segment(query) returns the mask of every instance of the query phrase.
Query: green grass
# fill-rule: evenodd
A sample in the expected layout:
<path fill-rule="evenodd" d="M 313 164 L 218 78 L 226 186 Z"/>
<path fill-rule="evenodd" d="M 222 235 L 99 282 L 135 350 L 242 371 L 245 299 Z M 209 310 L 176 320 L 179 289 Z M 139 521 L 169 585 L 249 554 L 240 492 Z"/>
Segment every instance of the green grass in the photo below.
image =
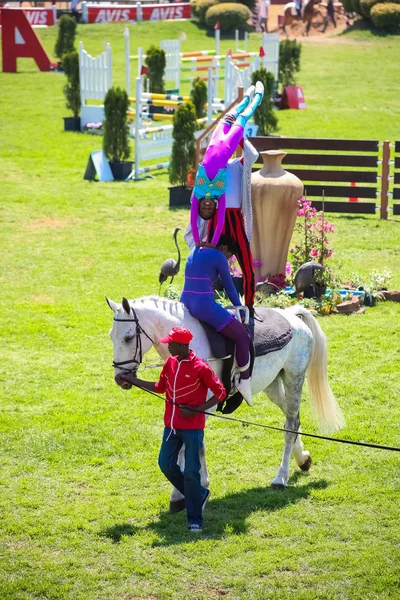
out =
<path fill-rule="evenodd" d="M 19 74 L 0 74 L 0 190 L 1 318 L 0 379 L 2 390 L 0 421 L 0 600 L 130 600 L 135 598 L 252 599 L 343 599 L 368 600 L 397 598 L 399 589 L 399 475 L 397 454 L 307 439 L 315 463 L 308 474 L 301 474 L 292 462 L 290 486 L 284 494 L 268 488 L 280 461 L 283 443 L 281 434 L 210 419 L 206 436 L 212 496 L 206 510 L 204 534 L 194 541 L 186 531 L 184 514 L 171 515 L 167 512 L 170 488 L 157 468 L 163 409 L 160 401 L 137 391 L 122 392 L 112 380 L 112 347 L 108 334 L 113 318 L 104 300 L 104 293 L 116 300 L 158 292 L 158 272 L 161 261 L 175 253 L 171 236 L 175 225 L 186 226 L 188 210 L 168 211 L 168 179 L 164 173 L 144 182 L 103 184 L 82 181 L 89 152 L 100 147 L 100 138 L 62 132 L 62 116 L 67 116 L 62 93 L 63 75 L 39 73 L 30 61 L 22 60 Z M 304 43 L 301 77 L 308 110 L 279 112 L 281 135 L 400 139 L 397 61 L 399 37 L 378 38 L 367 32 L 355 33 L 347 44 Z M 400 305 L 383 302 L 363 315 L 320 319 L 329 343 L 329 372 L 331 384 L 348 422 L 340 437 L 400 447 L 399 423 Z M 332 243 L 336 251 L 334 263 L 345 279 L 355 271 L 365 274 L 388 267 L 393 273 L 392 287 L 400 289 L 400 219 L 335 215 Z M 100 53 L 104 38 L 112 42 L 115 82 L 123 84 L 123 25 L 79 27 L 78 37 L 92 54 Z M 186 49 L 213 46 L 193 23 L 146 23 L 133 26 L 139 46 L 187 32 Z M 275 406 L 259 395 L 253 410 L 241 409 L 237 416 L 281 427 L 283 418 Z M 302 430 L 316 432 L 305 390 L 302 408 Z M 38 30 L 49 52 L 54 48 L 55 30 Z M 255 49 L 260 40 L 253 34 L 250 42 Z M 142 375 L 155 380 L 155 369 Z M 233 41 L 223 40 L 224 51 Z M 182 286 L 182 271 L 175 282 Z"/>

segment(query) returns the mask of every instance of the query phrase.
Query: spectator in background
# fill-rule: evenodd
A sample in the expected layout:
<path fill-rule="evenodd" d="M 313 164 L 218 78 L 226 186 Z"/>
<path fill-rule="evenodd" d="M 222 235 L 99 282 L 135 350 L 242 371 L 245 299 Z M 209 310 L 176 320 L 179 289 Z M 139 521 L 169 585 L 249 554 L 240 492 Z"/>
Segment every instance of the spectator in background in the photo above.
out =
<path fill-rule="evenodd" d="M 325 18 L 324 27 L 322 31 L 323 33 L 326 31 L 328 24 L 329 19 L 331 20 L 335 28 L 336 28 L 336 23 L 334 11 L 334 7 L 333 0 L 328 0 L 327 3 L 327 12 Z"/>
<path fill-rule="evenodd" d="M 78 23 L 79 19 L 79 14 L 77 9 L 79 0 L 71 0 L 71 8 L 72 14 Z"/>
<path fill-rule="evenodd" d="M 261 0 L 260 11 L 259 16 L 260 14 L 260 26 L 262 31 L 268 33 L 268 18 L 269 14 L 270 0 Z"/>

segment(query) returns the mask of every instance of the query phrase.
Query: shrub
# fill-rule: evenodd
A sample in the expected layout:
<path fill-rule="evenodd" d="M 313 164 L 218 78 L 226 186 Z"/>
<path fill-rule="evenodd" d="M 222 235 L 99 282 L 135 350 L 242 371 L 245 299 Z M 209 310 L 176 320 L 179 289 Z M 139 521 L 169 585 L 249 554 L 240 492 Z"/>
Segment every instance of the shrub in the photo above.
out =
<path fill-rule="evenodd" d="M 198 0 L 190 0 L 191 12 L 194 17 L 199 18 L 199 13 Z"/>
<path fill-rule="evenodd" d="M 205 116 L 205 106 L 207 102 L 207 86 L 205 82 L 198 76 L 192 83 L 192 88 L 190 94 L 191 100 L 195 108 L 197 118 L 201 118 Z"/>
<path fill-rule="evenodd" d="M 291 40 L 287 39 L 280 42 L 279 47 L 279 80 L 283 87 L 290 85 L 295 85 L 295 73 L 300 72 L 301 44 L 297 42 L 297 40 Z"/>
<path fill-rule="evenodd" d="M 190 169 L 194 167 L 196 154 L 194 133 L 196 128 L 196 115 L 194 105 L 190 102 L 182 105 L 178 106 L 173 119 L 173 130 L 172 134 L 174 141 L 173 141 L 171 158 L 169 170 L 169 179 L 172 184 L 177 183 L 185 187 Z"/>
<path fill-rule="evenodd" d="M 103 148 L 108 160 L 119 162 L 128 158 L 130 154 L 129 135 L 129 130 L 127 120 L 127 113 L 129 102 L 127 92 L 119 87 L 115 88 L 113 87 L 107 91 L 104 103 L 105 120 L 104 125 Z"/>
<path fill-rule="evenodd" d="M 273 104 L 271 99 L 274 89 L 274 75 L 266 70 L 265 68 L 261 67 L 260 69 L 253 72 L 252 77 L 252 84 L 255 84 L 258 80 L 262 82 L 264 86 L 264 96 L 260 105 L 256 110 L 254 114 L 254 123 L 259 126 L 258 135 L 268 135 L 277 130 L 277 118 L 273 110 Z"/>
<path fill-rule="evenodd" d="M 166 62 L 165 51 L 153 45 L 147 50 L 145 62 L 149 70 L 149 71 L 146 77 L 150 80 L 150 91 L 154 93 L 164 93 L 164 77 Z"/>
<path fill-rule="evenodd" d="M 76 119 L 79 116 L 81 104 L 80 95 L 80 85 L 79 62 L 79 54 L 75 51 L 64 55 L 63 62 L 64 71 L 67 78 L 67 83 L 64 87 L 64 93 L 67 101 L 66 105 L 68 109 L 72 110 L 73 114 Z"/>
<path fill-rule="evenodd" d="M 362 12 L 362 15 L 368 18 L 370 18 L 370 13 L 372 8 L 376 3 L 380 1 L 381 0 L 360 0 L 360 8 Z"/>
<path fill-rule="evenodd" d="M 210 7 L 207 11 L 205 21 L 208 28 L 213 28 L 217 22 L 219 22 L 221 31 L 226 31 L 234 29 L 246 29 L 247 23 L 251 16 L 251 12 L 247 7 L 242 4 L 236 4 L 229 2 L 231 3 L 225 3 Z"/>
<path fill-rule="evenodd" d="M 351 0 L 351 12 L 354 12 L 360 15 L 363 15 L 362 10 L 360 4 L 360 0 Z"/>
<path fill-rule="evenodd" d="M 252 12 L 256 4 L 257 0 L 237 0 L 238 3 L 247 6 L 250 10 Z M 220 0 L 221 3 L 226 2 L 232 2 L 232 0 Z"/>
<path fill-rule="evenodd" d="M 55 46 L 55 53 L 57 57 L 61 60 L 65 54 L 72 52 L 75 49 L 74 46 L 76 31 L 77 24 L 75 18 L 71 17 L 67 15 L 62 15 L 59 22 L 58 35 L 57 40 Z"/>
<path fill-rule="evenodd" d="M 374 25 L 379 28 L 385 28 L 400 27 L 400 5 L 393 2 L 387 3 L 381 3 L 375 4 L 371 10 L 371 19 Z"/>
<path fill-rule="evenodd" d="M 345 12 L 350 13 L 352 12 L 352 0 L 341 0 L 342 2 L 343 7 Z"/>
<path fill-rule="evenodd" d="M 219 4 L 219 0 L 197 0 L 196 6 L 197 6 L 198 17 L 201 24 L 205 25 L 206 14 L 209 8 L 211 7 Z"/>

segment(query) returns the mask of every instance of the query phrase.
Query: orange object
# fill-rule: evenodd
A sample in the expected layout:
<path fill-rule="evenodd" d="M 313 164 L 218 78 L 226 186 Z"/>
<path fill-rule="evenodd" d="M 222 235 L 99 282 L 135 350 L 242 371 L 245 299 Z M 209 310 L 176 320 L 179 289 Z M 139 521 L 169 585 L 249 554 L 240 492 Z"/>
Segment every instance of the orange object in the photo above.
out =
<path fill-rule="evenodd" d="M 350 197 L 349 200 L 349 202 L 358 202 L 358 197 Z M 356 183 L 355 182 L 351 182 L 351 187 L 356 187 Z"/>

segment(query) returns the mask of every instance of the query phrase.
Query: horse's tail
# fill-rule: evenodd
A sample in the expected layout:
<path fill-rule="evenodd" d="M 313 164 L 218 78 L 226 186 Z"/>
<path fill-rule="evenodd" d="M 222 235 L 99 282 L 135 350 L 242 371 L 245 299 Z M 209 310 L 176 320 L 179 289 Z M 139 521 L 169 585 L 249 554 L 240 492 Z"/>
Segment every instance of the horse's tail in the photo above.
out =
<path fill-rule="evenodd" d="M 337 431 L 344 426 L 345 422 L 340 408 L 329 385 L 327 373 L 327 346 L 325 336 L 319 324 L 313 315 L 308 310 L 301 306 L 297 305 L 292 309 L 296 316 L 300 317 L 310 330 L 313 338 L 311 358 L 307 370 L 307 380 L 310 400 L 313 411 L 323 430 L 329 432 Z"/>

